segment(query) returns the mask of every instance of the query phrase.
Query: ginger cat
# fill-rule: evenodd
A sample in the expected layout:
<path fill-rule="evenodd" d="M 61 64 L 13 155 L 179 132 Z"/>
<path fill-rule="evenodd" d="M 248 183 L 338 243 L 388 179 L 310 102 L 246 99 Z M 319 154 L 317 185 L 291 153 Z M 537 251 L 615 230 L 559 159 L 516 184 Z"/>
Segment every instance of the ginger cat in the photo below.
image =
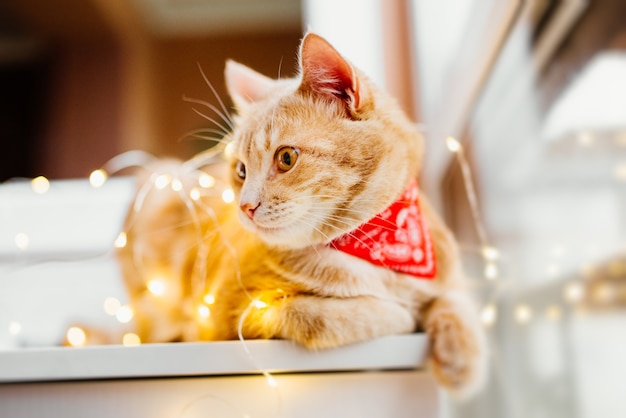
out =
<path fill-rule="evenodd" d="M 397 104 L 317 34 L 306 34 L 300 47 L 300 76 L 293 79 L 272 80 L 238 63 L 228 61 L 225 73 L 227 86 L 238 113 L 233 120 L 234 127 L 225 139 L 232 150 L 227 163 L 206 165 L 202 169 L 219 181 L 231 181 L 236 203 L 224 203 L 217 192 L 196 189 L 200 170 L 175 161 L 162 161 L 153 171 L 173 173 L 179 187 L 154 188 L 154 175 L 143 185 L 126 223 L 127 245 L 118 253 L 142 342 L 236 339 L 239 331 L 245 339 L 290 339 L 312 349 L 330 348 L 391 334 L 425 331 L 431 340 L 430 368 L 441 384 L 454 393 L 469 394 L 479 387 L 485 373 L 486 343 L 473 303 L 464 288 L 457 247 L 452 235 L 415 186 L 423 152 L 423 138 Z M 153 279 L 161 280 L 161 295 L 148 291 Z"/>

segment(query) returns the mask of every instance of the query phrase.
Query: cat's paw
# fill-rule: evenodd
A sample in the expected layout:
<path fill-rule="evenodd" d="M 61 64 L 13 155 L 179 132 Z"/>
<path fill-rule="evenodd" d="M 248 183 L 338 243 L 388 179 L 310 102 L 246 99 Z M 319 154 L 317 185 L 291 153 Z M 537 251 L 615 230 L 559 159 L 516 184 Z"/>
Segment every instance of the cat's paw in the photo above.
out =
<path fill-rule="evenodd" d="M 438 312 L 429 319 L 426 329 L 431 341 L 430 367 L 436 379 L 453 394 L 461 398 L 466 398 L 474 394 L 483 384 L 486 366 L 486 357 L 484 340 L 481 329 L 469 325 L 463 318 L 453 311 L 442 310 Z"/>

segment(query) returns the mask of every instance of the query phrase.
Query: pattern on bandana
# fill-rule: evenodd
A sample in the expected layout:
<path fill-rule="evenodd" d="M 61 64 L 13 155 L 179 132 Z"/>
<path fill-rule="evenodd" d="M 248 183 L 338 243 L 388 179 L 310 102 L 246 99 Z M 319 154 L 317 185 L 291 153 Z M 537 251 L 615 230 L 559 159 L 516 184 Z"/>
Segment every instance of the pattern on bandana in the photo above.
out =
<path fill-rule="evenodd" d="M 385 267 L 398 272 L 412 275 L 419 278 L 430 279 L 434 278 L 436 274 L 436 259 L 431 237 L 428 227 L 419 206 L 419 193 L 417 183 L 413 178 L 402 196 L 383 211 L 370 220 L 349 233 L 343 235 L 331 242 L 330 246 L 349 254 L 366 260 L 376 265 Z"/>

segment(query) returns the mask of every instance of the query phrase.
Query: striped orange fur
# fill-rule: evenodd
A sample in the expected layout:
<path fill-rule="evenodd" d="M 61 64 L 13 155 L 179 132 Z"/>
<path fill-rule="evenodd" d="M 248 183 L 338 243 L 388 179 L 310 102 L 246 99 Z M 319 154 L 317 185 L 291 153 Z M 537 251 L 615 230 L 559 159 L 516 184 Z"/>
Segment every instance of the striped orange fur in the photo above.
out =
<path fill-rule="evenodd" d="M 424 146 L 420 133 L 395 102 L 318 35 L 310 33 L 304 37 L 300 51 L 300 75 L 294 79 L 272 80 L 238 63 L 228 62 L 226 68 L 227 86 L 237 108 L 233 129 L 226 138 L 234 147 L 231 161 L 207 168 L 216 178 L 231 181 L 236 195 L 236 204 L 226 204 L 217 196 L 205 195 L 192 204 L 170 188 L 150 190 L 137 213 L 130 213 L 127 222 L 128 244 L 120 252 L 121 265 L 136 314 L 138 333 L 144 342 L 236 339 L 240 325 L 243 338 L 288 338 L 313 349 L 325 349 L 391 334 L 425 331 L 432 340 L 431 369 L 443 386 L 456 393 L 467 394 L 478 388 L 485 373 L 486 343 L 472 302 L 464 285 L 456 241 L 423 195 L 420 200 L 435 244 L 439 275 L 433 280 L 421 280 L 385 269 L 333 249 L 328 243 L 376 215 L 396 199 L 419 172 Z M 146 287 L 152 276 L 166 279 L 167 294 L 155 298 Z M 180 174 L 184 190 L 189 190 L 197 179 L 192 175 Z M 159 163 L 159 169 L 180 164 L 171 161 Z M 197 306 L 206 306 L 203 317 L 198 317 Z"/>

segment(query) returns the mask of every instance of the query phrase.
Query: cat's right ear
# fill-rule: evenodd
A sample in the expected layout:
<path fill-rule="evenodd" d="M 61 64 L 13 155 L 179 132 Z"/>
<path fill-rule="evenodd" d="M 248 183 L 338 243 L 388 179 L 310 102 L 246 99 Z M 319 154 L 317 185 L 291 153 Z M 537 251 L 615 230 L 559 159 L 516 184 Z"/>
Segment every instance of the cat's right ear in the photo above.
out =
<path fill-rule="evenodd" d="M 259 73 L 244 65 L 231 60 L 227 60 L 225 71 L 225 79 L 228 92 L 236 107 L 240 111 L 245 110 L 249 105 L 261 99 L 266 95 L 273 85 L 275 81 Z"/>

